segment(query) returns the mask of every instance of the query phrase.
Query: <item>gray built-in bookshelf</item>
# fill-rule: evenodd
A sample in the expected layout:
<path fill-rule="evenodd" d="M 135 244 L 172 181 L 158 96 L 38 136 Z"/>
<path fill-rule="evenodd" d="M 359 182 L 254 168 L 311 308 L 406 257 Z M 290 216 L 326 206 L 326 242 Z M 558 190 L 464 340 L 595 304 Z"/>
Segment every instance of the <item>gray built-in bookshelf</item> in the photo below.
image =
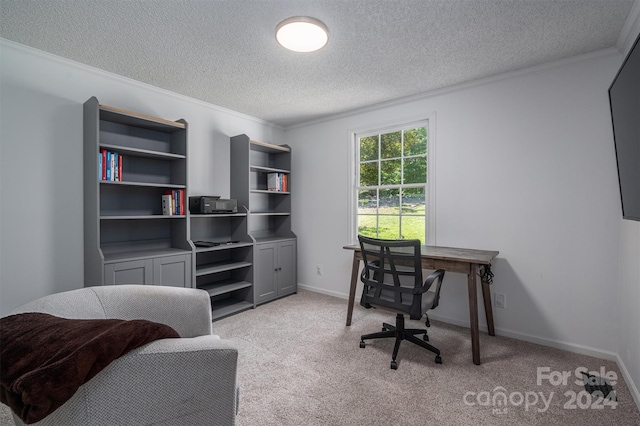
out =
<path fill-rule="evenodd" d="M 185 209 L 173 211 L 171 215 L 163 214 L 162 197 L 166 193 L 181 194 L 186 199 L 188 170 L 187 151 L 187 124 L 184 120 L 172 121 L 100 104 L 94 96 L 84 104 L 84 232 L 85 286 L 113 284 L 153 284 L 192 287 L 192 247 L 189 242 L 189 223 Z M 116 178 L 106 179 L 103 173 L 102 151 L 117 155 Z"/>
<path fill-rule="evenodd" d="M 212 313 L 213 320 L 228 316 L 255 307 L 253 289 L 253 242 L 247 232 L 247 213 L 242 211 L 237 213 L 203 214 L 190 214 L 191 236 L 195 246 L 194 281 L 196 287 L 207 291 L 211 297 Z M 199 241 L 208 242 L 212 247 L 197 246 Z"/>
<path fill-rule="evenodd" d="M 183 120 L 172 121 L 101 104 L 93 97 L 84 103 L 84 231 L 85 285 L 132 284 L 146 284 L 194 287 L 207 291 L 211 298 L 213 320 L 222 318 L 297 291 L 296 235 L 291 231 L 291 147 L 250 140 L 245 134 L 231 138 L 230 197 L 238 200 L 238 213 L 190 214 L 188 210 L 188 124 Z M 207 242 L 209 246 L 195 243 Z"/>
<path fill-rule="evenodd" d="M 286 145 L 276 145 L 254 140 L 243 134 L 231 138 L 231 197 L 238 200 L 238 205 L 247 209 L 247 220 L 248 234 L 254 244 L 253 251 L 253 290 L 255 305 L 297 292 L 297 242 L 296 237 L 291 228 L 291 148 Z M 275 188 L 270 186 L 269 176 L 283 179 L 285 183 Z"/>

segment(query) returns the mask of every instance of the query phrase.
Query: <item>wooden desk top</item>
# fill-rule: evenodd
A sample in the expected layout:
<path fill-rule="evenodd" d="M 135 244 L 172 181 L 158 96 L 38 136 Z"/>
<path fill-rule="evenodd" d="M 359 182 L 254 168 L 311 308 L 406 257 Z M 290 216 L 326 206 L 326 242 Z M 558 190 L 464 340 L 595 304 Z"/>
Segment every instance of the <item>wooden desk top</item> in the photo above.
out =
<path fill-rule="evenodd" d="M 484 265 L 490 264 L 491 260 L 495 258 L 499 253 L 499 251 L 478 250 L 474 249 L 442 247 L 437 246 L 421 245 L 421 256 L 428 258 L 472 263 Z M 353 250 L 358 252 L 361 250 L 359 245 L 346 245 L 342 247 L 348 250 Z"/>

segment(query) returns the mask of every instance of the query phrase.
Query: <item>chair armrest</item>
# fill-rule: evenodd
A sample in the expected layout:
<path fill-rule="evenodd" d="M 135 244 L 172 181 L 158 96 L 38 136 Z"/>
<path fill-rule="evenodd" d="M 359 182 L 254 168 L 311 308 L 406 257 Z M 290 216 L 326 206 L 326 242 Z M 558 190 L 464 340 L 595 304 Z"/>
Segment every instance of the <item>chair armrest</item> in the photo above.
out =
<path fill-rule="evenodd" d="M 433 309 L 437 307 L 439 303 L 440 292 L 445 273 L 445 270 L 440 269 L 431 273 L 426 279 L 424 284 L 421 288 L 420 292 L 424 293 L 432 287 L 433 283 L 437 280 L 435 290 L 432 290 L 433 296 L 433 301 L 428 309 Z M 422 296 L 423 298 L 426 296 Z"/>
<path fill-rule="evenodd" d="M 210 297 L 206 291 L 198 289 L 147 285 L 116 285 L 114 286 L 105 286 L 91 287 L 97 296 L 104 310 L 106 318 L 133 319 L 143 319 L 166 324 L 172 327 L 183 337 L 192 337 L 206 335 L 210 335 L 212 331 L 211 325 L 212 323 Z"/>
<path fill-rule="evenodd" d="M 134 350 L 113 362 L 92 379 L 83 385 L 70 400 L 42 421 L 42 425 L 55 424 L 97 426 L 108 424 L 133 425 L 152 424 L 156 425 L 201 424 L 234 425 L 237 408 L 237 348 L 229 340 L 222 340 L 215 336 L 201 336 L 188 339 L 165 339 L 156 341 Z"/>

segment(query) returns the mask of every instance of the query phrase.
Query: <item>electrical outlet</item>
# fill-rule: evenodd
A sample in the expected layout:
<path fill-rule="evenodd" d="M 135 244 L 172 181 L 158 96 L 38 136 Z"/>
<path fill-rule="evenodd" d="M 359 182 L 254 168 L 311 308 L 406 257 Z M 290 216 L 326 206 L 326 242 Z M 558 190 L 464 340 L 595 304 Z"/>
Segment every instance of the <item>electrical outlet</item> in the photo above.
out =
<path fill-rule="evenodd" d="M 323 265 L 319 264 L 317 266 L 317 275 L 323 275 Z"/>
<path fill-rule="evenodd" d="M 495 305 L 496 307 L 505 309 L 506 307 L 506 295 L 504 294 L 499 293 L 495 293 Z"/>

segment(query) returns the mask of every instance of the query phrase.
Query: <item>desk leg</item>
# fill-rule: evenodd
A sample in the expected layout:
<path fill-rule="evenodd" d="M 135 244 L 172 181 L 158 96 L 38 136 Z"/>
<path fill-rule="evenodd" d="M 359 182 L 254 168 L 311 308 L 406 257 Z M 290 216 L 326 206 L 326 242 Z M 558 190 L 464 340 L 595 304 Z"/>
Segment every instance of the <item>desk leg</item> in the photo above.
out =
<path fill-rule="evenodd" d="M 490 284 L 485 281 L 486 280 L 482 280 L 482 288 L 484 304 L 488 330 L 488 334 L 491 336 L 495 336 L 495 332 L 494 325 L 493 316 L 491 299 Z"/>
<path fill-rule="evenodd" d="M 356 288 L 357 284 L 357 278 L 359 266 L 359 260 L 355 251 L 354 252 L 352 266 L 352 270 L 350 287 L 348 305 L 347 317 L 346 322 L 346 326 L 350 326 L 351 324 L 353 309 L 354 305 Z"/>
<path fill-rule="evenodd" d="M 478 323 L 478 311 L 477 288 L 477 283 L 476 279 L 477 273 L 477 264 L 471 264 L 470 272 L 468 276 L 469 307 L 472 348 L 473 363 L 480 366 L 479 332 Z"/>

